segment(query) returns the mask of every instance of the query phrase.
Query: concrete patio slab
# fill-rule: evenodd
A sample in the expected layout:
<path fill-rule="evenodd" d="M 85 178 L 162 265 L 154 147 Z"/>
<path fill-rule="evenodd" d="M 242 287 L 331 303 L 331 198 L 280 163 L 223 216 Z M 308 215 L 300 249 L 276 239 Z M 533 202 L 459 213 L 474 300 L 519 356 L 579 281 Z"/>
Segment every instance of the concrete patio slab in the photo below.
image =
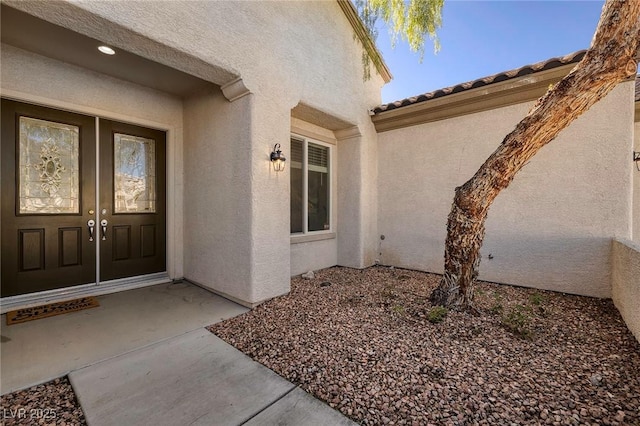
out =
<path fill-rule="evenodd" d="M 356 425 L 344 416 L 255 361 L 203 328 L 119 356 L 70 373 L 69 378 L 90 426 L 151 425 L 305 425 Z"/>
<path fill-rule="evenodd" d="M 69 377 L 89 424 L 93 426 L 126 425 L 239 425 L 250 419 L 296 387 L 260 364 L 252 360 L 205 329 L 199 329 L 70 373 Z"/>
<path fill-rule="evenodd" d="M 150 344 L 244 313 L 248 309 L 187 282 L 154 286 L 99 296 L 100 307 L 53 317 L 7 326 L 4 314 L 1 319 L 1 362 L 0 389 L 2 394 L 29 387 L 64 375 L 69 372 Z"/>
<path fill-rule="evenodd" d="M 299 426 L 297 425 L 312 426 L 355 426 L 357 424 L 330 407 L 323 402 L 315 398 L 298 387 L 289 393 L 244 424 L 246 426 L 284 425 Z"/>

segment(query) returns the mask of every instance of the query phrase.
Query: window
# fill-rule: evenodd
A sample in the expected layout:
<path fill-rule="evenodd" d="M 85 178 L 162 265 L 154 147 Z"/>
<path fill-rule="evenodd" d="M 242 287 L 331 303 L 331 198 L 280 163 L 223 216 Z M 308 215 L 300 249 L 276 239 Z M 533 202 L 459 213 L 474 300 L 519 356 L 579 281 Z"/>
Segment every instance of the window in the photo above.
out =
<path fill-rule="evenodd" d="M 290 230 L 292 234 L 299 233 L 306 233 L 318 231 L 326 231 L 330 229 L 331 206 L 330 201 L 330 170 L 331 148 L 327 145 L 300 137 L 292 137 L 291 142 L 291 221 Z"/>

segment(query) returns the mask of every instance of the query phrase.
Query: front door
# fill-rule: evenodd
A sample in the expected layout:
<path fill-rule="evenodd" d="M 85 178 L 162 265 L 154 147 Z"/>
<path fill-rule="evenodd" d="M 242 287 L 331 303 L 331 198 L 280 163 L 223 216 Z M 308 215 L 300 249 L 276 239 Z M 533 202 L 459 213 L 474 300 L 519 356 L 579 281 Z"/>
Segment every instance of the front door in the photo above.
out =
<path fill-rule="evenodd" d="M 6 297 L 165 271 L 165 187 L 165 132 L 3 99 L 2 104 L 2 123 L 1 268 L 1 296 Z M 96 126 L 101 130 L 96 142 Z"/>
<path fill-rule="evenodd" d="M 165 132 L 107 120 L 100 120 L 100 232 L 103 233 L 102 224 L 107 223 L 106 240 L 101 234 L 100 259 L 100 280 L 114 279 L 165 271 L 165 239 L 166 184 L 165 163 Z"/>

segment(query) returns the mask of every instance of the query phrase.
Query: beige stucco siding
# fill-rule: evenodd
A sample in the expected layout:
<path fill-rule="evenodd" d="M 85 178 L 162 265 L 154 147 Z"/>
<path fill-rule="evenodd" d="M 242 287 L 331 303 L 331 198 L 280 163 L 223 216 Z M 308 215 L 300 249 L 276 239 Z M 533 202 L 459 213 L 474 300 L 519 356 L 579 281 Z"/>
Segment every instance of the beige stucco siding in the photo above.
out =
<path fill-rule="evenodd" d="M 380 103 L 379 89 L 382 84 L 381 78 L 373 71 L 373 79 L 363 83 L 360 43 L 353 38 L 353 29 L 335 1 L 267 2 L 228 1 L 222 2 L 163 2 L 162 7 L 150 9 L 147 1 L 85 1 L 61 2 L 53 8 L 45 3 L 10 1 L 6 4 L 55 23 L 156 61 L 199 74 L 205 74 L 186 61 L 174 64 L 169 54 L 173 51 L 182 52 L 210 66 L 212 70 L 223 69 L 227 72 L 202 77 L 220 85 L 228 84 L 231 74 L 239 75 L 250 91 L 292 108 L 300 101 L 352 121 L 363 115 L 362 106 L 374 107 Z M 141 40 L 140 36 L 146 37 L 149 41 Z"/>
<path fill-rule="evenodd" d="M 612 298 L 616 307 L 617 307 L 629 329 L 635 336 L 638 341 L 640 340 L 640 245 L 635 242 L 624 240 L 618 240 L 614 239 L 612 243 Z"/>
<path fill-rule="evenodd" d="M 250 151 L 248 118 L 252 98 L 246 97 L 230 104 L 219 91 L 192 96 L 185 101 L 185 141 L 184 162 L 190 166 L 185 169 L 185 189 L 184 193 L 185 213 L 185 230 L 184 238 L 187 242 L 184 253 L 186 277 L 200 284 L 210 286 L 222 293 L 231 295 L 242 300 L 250 300 L 249 288 L 244 283 L 249 283 L 251 270 L 250 228 L 242 224 L 250 223 L 251 207 L 250 183 L 245 177 L 245 171 L 250 168 Z M 235 141 L 232 149 L 226 141 Z"/>
<path fill-rule="evenodd" d="M 640 163 L 638 163 L 633 166 L 633 220 L 633 241 L 640 243 L 640 170 L 636 167 L 640 167 Z M 634 124 L 634 151 L 640 152 L 640 117 L 638 117 Z"/>
<path fill-rule="evenodd" d="M 542 149 L 497 198 L 488 215 L 480 272 L 480 279 L 601 297 L 610 297 L 610 242 L 612 237 L 630 238 L 631 232 L 631 199 L 632 185 L 628 154 L 632 146 L 630 126 L 633 120 L 630 102 L 632 83 L 628 82 L 620 85 L 608 96 L 561 133 L 557 139 Z M 386 132 L 379 134 L 378 227 L 386 239 L 379 241 L 381 263 L 442 273 L 446 223 L 455 187 L 469 179 L 505 136 L 528 111 L 532 102 Z"/>
<path fill-rule="evenodd" d="M 182 101 L 178 97 L 55 60 L 2 43 L 0 51 L 2 57 L 1 68 L 2 72 L 1 79 L 3 92 L 16 91 L 50 100 L 54 103 L 75 105 L 75 110 L 81 109 L 90 115 L 125 116 L 138 121 L 149 121 L 182 128 Z M 101 114 L 93 114 L 97 110 Z"/>
<path fill-rule="evenodd" d="M 308 242 L 295 243 L 291 245 L 291 275 L 298 275 L 309 271 L 313 271 L 337 265 L 337 248 L 336 237 L 323 240 Z"/>

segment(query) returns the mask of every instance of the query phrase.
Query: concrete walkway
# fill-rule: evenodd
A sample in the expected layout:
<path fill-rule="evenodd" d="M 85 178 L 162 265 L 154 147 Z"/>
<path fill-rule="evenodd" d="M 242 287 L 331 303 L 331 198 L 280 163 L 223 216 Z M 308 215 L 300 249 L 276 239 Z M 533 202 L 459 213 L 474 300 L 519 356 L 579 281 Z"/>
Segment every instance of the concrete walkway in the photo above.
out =
<path fill-rule="evenodd" d="M 72 372 L 69 377 L 90 426 L 127 425 L 354 425 L 349 419 L 260 364 L 252 360 L 205 329 L 198 329 L 124 354 Z"/>
<path fill-rule="evenodd" d="M 210 333 L 203 327 L 246 312 L 246 308 L 183 281 L 100 296 L 100 307 L 19 324 L 6 326 L 4 314 L 0 321 L 0 389 L 3 394 L 68 375 L 90 426 L 113 425 L 142 426 L 187 425 L 345 425 L 353 423 L 348 419 Z"/>
<path fill-rule="evenodd" d="M 0 323 L 1 338 L 0 349 L 0 390 L 3 394 L 26 388 L 67 374 L 72 371 L 149 345 L 247 312 L 246 308 L 189 283 L 165 284 L 99 296 L 100 307 L 8 326 L 3 314 Z"/>

